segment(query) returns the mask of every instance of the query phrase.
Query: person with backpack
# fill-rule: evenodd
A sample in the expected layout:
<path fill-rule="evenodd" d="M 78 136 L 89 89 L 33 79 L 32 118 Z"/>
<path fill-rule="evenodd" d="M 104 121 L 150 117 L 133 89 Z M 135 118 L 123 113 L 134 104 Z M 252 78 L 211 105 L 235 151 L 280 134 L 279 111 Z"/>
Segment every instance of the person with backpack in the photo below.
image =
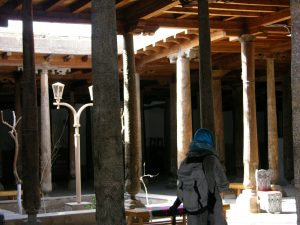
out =
<path fill-rule="evenodd" d="M 186 157 L 181 163 L 177 173 L 178 177 L 177 198 L 174 203 L 169 209 L 171 215 L 175 213 L 179 205 L 182 203 L 187 213 L 187 225 L 223 225 L 227 224 L 224 217 L 222 201 L 220 193 L 228 190 L 229 186 L 229 183 L 222 166 L 217 156 L 214 151 L 214 139 L 212 133 L 207 129 L 201 128 L 196 131 L 192 141 L 189 147 L 189 150 Z"/>

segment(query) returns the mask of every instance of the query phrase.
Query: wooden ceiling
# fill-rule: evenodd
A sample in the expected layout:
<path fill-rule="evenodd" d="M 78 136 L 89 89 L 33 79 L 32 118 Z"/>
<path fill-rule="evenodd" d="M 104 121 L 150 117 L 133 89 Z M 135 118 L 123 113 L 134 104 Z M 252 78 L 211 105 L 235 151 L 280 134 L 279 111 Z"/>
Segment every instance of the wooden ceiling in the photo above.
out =
<path fill-rule="evenodd" d="M 213 70 L 220 71 L 231 71 L 240 70 L 240 44 L 237 38 L 242 34 L 252 34 L 256 36 L 256 68 L 264 70 L 265 66 L 264 61 L 265 57 L 275 57 L 276 69 L 281 73 L 285 73 L 290 65 L 290 51 L 291 47 L 290 26 L 290 0 L 209 0 L 209 7 L 212 47 L 212 58 Z M 136 59 L 137 69 L 143 79 L 171 79 L 175 73 L 175 66 L 169 62 L 167 57 L 185 48 L 198 48 L 198 11 L 196 1 L 190 0 L 179 1 L 169 0 L 116 0 L 116 5 L 118 33 L 131 32 L 135 34 L 153 34 L 159 27 L 178 28 L 186 29 L 183 32 L 152 44 L 141 49 L 136 52 Z M 33 13 L 35 21 L 71 23 L 90 23 L 91 15 L 91 0 L 33 0 Z M 8 19 L 21 19 L 22 0 L 0 0 L 0 26 L 6 26 Z M 51 62 L 55 65 L 67 64 L 72 69 L 70 78 L 73 72 L 78 77 L 79 70 L 78 65 L 82 64 L 86 75 L 86 67 L 90 67 L 90 58 L 84 62 L 87 56 L 81 55 L 67 58 L 60 55 L 51 55 Z M 9 74 L 9 68 L 16 70 L 16 58 L 21 63 L 22 54 L 11 52 L 4 52 L 0 51 L 0 80 L 3 74 Z M 38 62 L 47 61 L 47 54 L 37 54 Z M 191 69 L 198 69 L 198 60 L 191 62 Z M 91 76 L 82 76 L 85 79 Z"/>

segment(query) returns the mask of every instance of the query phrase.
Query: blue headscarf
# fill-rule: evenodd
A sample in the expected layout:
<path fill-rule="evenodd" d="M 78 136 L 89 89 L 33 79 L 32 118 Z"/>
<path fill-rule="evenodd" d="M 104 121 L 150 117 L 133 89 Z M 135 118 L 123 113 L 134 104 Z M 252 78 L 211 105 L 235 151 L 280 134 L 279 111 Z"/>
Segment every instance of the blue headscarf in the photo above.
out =
<path fill-rule="evenodd" d="M 195 132 L 192 143 L 190 144 L 189 149 L 190 152 L 194 152 L 204 150 L 208 150 L 213 151 L 214 149 L 214 138 L 212 133 L 208 129 L 200 128 Z"/>

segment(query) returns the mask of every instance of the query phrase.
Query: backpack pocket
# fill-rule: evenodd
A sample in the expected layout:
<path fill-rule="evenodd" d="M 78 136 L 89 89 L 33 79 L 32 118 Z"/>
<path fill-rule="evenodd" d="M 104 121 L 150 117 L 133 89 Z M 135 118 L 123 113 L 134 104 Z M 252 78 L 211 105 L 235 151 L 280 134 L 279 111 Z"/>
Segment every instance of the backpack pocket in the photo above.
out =
<path fill-rule="evenodd" d="M 201 202 L 201 198 L 196 181 L 195 180 L 191 180 L 189 181 L 181 182 L 177 191 L 177 195 L 178 197 L 182 202 L 184 207 L 187 211 L 188 212 L 192 213 L 195 212 L 200 212 L 200 211 L 203 207 Z"/>

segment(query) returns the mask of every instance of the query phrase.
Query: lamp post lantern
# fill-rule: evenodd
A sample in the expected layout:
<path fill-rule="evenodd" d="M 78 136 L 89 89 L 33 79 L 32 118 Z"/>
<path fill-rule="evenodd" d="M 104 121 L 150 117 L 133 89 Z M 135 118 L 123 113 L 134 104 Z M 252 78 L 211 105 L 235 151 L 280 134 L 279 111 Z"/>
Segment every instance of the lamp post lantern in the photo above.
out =
<path fill-rule="evenodd" d="M 75 166 L 76 188 L 76 199 L 77 203 L 81 203 L 81 171 L 80 164 L 81 166 L 80 157 L 80 134 L 79 130 L 80 126 L 80 116 L 83 110 L 88 107 L 93 105 L 93 103 L 87 103 L 80 107 L 78 111 L 76 111 L 74 107 L 73 108 L 70 104 L 63 102 L 61 102 L 62 97 L 64 88 L 64 84 L 63 84 L 59 82 L 52 84 L 52 87 L 55 101 L 52 105 L 56 105 L 59 110 L 60 106 L 64 106 L 71 110 L 72 113 L 74 118 L 74 122 L 73 126 L 75 129 L 74 137 L 75 155 Z M 91 101 L 93 100 L 92 85 L 91 87 L 90 85 L 89 90 Z"/>

